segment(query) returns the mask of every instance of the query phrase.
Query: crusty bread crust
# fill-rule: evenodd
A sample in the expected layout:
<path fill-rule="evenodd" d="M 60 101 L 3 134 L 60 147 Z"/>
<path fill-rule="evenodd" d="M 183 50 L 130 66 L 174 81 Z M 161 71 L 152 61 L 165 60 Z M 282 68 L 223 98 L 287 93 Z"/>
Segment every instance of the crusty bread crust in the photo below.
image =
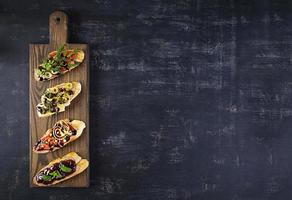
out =
<path fill-rule="evenodd" d="M 59 162 L 63 160 L 71 159 L 75 161 L 76 163 L 76 171 L 68 176 L 67 175 L 64 179 L 58 180 L 55 181 L 50 184 L 44 185 L 46 184 L 38 183 L 36 180 L 36 176 L 34 176 L 33 181 L 34 184 L 41 187 L 45 187 L 54 185 L 64 181 L 73 177 L 83 172 L 89 165 L 89 164 L 88 160 L 84 159 L 80 159 L 82 158 L 75 152 L 72 152 L 68 154 L 62 157 L 63 158 L 58 158 L 52 161 L 46 166 L 41 169 L 37 174 L 41 171 L 48 167 L 49 166 Z"/>
<path fill-rule="evenodd" d="M 74 120 L 70 122 L 68 121 L 70 120 L 66 119 L 64 120 L 69 120 L 66 122 L 70 123 L 77 132 L 76 135 L 70 137 L 70 140 L 68 142 L 64 143 L 63 147 L 79 138 L 82 134 L 83 131 L 86 126 L 84 122 L 79 120 Z M 55 151 L 59 149 L 61 148 L 59 147 L 55 147 L 51 150 L 47 150 L 37 151 L 33 146 L 33 151 L 36 153 L 43 154 Z M 50 132 L 50 130 L 51 129 L 47 130 L 46 135 L 49 130 Z"/>

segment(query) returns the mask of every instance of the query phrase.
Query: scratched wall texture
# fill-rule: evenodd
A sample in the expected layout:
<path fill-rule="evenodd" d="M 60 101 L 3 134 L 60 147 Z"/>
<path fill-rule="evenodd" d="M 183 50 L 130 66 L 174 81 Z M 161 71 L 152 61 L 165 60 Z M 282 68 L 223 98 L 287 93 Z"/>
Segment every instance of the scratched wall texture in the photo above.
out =
<path fill-rule="evenodd" d="M 99 199 L 104 200 L 172 200 L 176 199 L 189 200 L 288 200 L 292 198 L 292 1 L 288 0 L 241 0 L 213 1 L 209 0 L 143 1 L 126 0 L 66 1 L 28 1 L 0 0 L 0 7 L 0 150 L 0 199 L 85 200 Z M 90 44 L 91 85 L 90 92 L 90 122 L 91 186 L 86 189 L 55 188 L 51 189 L 29 189 L 28 76 L 28 43 L 48 43 L 48 15 L 56 9 L 64 10 L 70 16 L 70 41 Z"/>

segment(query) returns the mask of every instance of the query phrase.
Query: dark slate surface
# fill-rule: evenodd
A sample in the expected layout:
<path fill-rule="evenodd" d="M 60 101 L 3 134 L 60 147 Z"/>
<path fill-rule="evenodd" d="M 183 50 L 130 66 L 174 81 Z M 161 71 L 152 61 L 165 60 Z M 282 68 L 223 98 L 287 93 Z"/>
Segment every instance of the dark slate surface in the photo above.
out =
<path fill-rule="evenodd" d="M 171 200 L 175 199 L 192 200 L 264 200 L 268 199 L 287 200 L 292 199 L 292 22 L 292 2 L 288 0 L 220 1 L 199 0 L 195 1 L 129 1 L 123 0 L 69 1 L 5 1 L 1 0 L 0 5 L 0 142 L 0 199 L 84 200 L 89 199 L 116 200 Z M 90 44 L 91 85 L 90 92 L 91 186 L 87 189 L 64 189 L 60 188 L 36 189 L 29 188 L 28 101 L 28 43 L 48 43 L 48 15 L 56 9 L 65 10 L 70 18 L 70 41 Z"/>

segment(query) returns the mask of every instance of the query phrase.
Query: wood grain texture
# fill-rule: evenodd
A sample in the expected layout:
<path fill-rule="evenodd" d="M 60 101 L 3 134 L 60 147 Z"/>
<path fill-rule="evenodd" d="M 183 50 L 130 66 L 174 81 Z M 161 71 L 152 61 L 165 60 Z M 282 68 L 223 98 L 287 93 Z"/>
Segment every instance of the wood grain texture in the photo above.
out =
<path fill-rule="evenodd" d="M 43 167 L 56 158 L 61 157 L 70 152 L 73 151 L 77 152 L 81 157 L 89 160 L 89 83 L 89 79 L 88 46 L 85 44 L 68 44 L 68 49 L 75 48 L 82 49 L 85 53 L 85 58 L 83 63 L 73 70 L 61 76 L 50 81 L 37 82 L 34 78 L 34 68 L 48 55 L 47 54 L 66 42 L 67 38 L 67 17 L 59 12 L 50 15 L 50 26 L 51 44 L 31 44 L 29 48 L 30 86 L 29 93 L 30 91 L 30 183 L 31 187 L 36 186 L 32 184 L 33 176 Z M 32 151 L 33 146 L 41 136 L 59 120 L 65 118 L 81 120 L 85 122 L 87 127 L 85 128 L 81 137 L 77 140 L 54 152 L 43 154 L 37 154 Z M 44 118 L 38 118 L 36 110 L 36 105 L 40 102 L 40 98 L 46 88 L 51 87 L 64 82 L 71 82 L 73 81 L 77 81 L 81 83 L 82 87 L 81 93 L 72 101 L 70 106 L 66 107 L 66 111 L 59 114 Z M 79 175 L 59 184 L 55 185 L 55 187 L 88 187 L 89 183 L 89 168 L 86 171 Z M 54 24 L 53 20 L 55 20 L 55 14 L 61 17 L 60 24 L 65 20 L 65 25 L 63 24 L 60 29 L 55 26 L 61 26 L 58 24 Z"/>
<path fill-rule="evenodd" d="M 50 34 L 50 45 L 54 48 L 58 48 L 59 45 L 67 42 L 68 34 L 68 17 L 64 12 L 58 11 L 56 11 L 52 13 L 49 18 Z"/>

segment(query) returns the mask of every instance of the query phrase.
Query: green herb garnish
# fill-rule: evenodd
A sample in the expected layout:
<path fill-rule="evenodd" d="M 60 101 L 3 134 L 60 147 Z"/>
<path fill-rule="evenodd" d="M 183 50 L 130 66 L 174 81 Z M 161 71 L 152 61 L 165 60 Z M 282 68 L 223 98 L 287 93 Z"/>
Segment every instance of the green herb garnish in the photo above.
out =
<path fill-rule="evenodd" d="M 62 53 L 64 56 L 65 51 L 66 53 L 65 49 L 65 45 L 62 45 L 57 51 L 56 58 L 54 59 L 58 60 L 62 59 Z"/>
<path fill-rule="evenodd" d="M 57 170 L 52 172 L 51 172 L 48 174 L 52 176 L 52 178 L 62 178 L 63 177 L 59 171 Z"/>
<path fill-rule="evenodd" d="M 43 180 L 47 182 L 52 180 L 52 177 L 48 175 L 43 175 L 41 176 Z"/>
<path fill-rule="evenodd" d="M 59 168 L 60 166 L 61 171 L 68 173 L 72 171 L 72 169 L 66 166 L 61 163 L 60 162 Z"/>

